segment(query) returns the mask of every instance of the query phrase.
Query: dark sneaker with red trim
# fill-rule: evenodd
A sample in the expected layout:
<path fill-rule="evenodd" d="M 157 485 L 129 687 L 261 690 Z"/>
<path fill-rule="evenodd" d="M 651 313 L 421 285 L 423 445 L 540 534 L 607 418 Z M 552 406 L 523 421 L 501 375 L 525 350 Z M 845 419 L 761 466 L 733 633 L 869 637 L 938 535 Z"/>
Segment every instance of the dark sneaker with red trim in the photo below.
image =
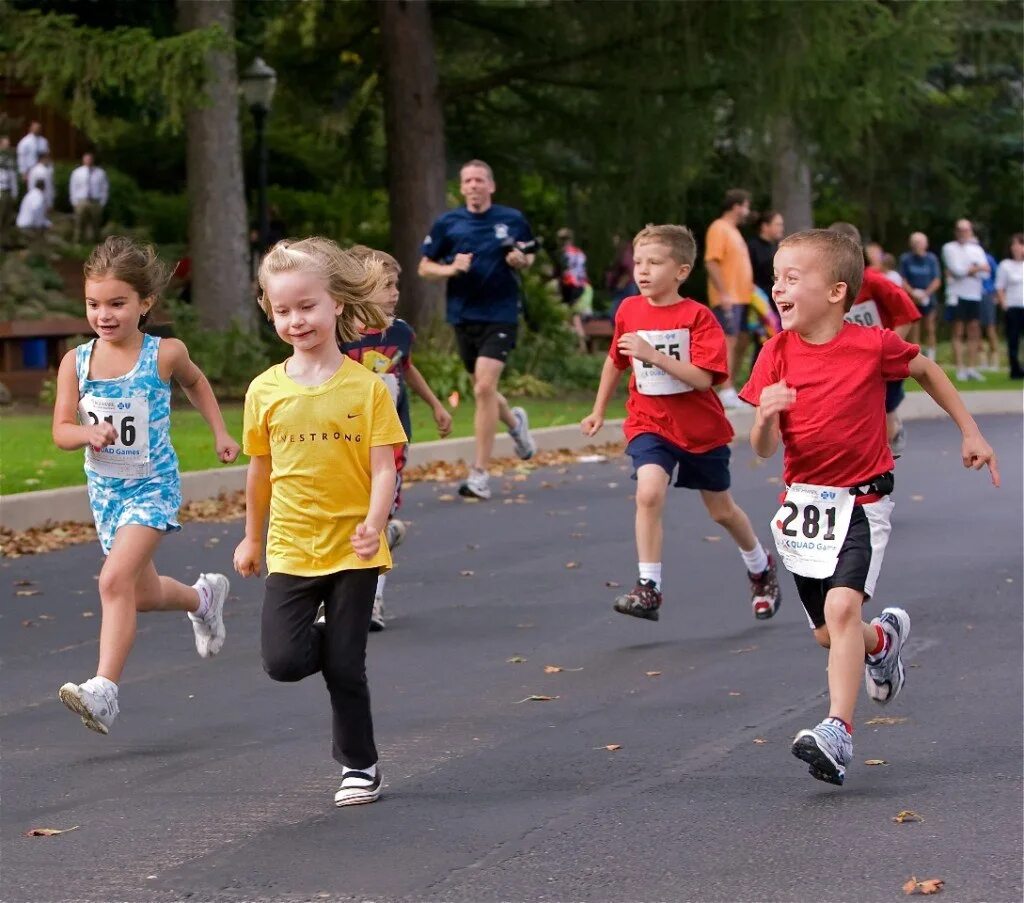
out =
<path fill-rule="evenodd" d="M 639 580 L 632 591 L 617 598 L 614 603 L 615 611 L 632 616 L 657 621 L 659 617 L 659 609 L 662 603 L 662 594 L 653 580 Z"/>
<path fill-rule="evenodd" d="M 751 599 L 754 616 L 760 620 L 770 619 L 777 613 L 781 604 L 781 591 L 778 583 L 776 565 L 773 557 L 768 554 L 768 566 L 764 572 L 758 575 L 748 573 L 751 590 Z"/>

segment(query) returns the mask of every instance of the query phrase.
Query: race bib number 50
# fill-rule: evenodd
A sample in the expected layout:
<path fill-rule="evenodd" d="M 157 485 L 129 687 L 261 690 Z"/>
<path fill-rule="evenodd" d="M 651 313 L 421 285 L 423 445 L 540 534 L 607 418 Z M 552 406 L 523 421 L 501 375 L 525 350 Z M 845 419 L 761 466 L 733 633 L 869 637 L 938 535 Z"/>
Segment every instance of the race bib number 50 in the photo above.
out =
<path fill-rule="evenodd" d="M 771 526 L 779 554 L 786 568 L 792 573 L 811 578 L 824 579 L 834 574 L 839 554 L 847 535 L 854 507 L 854 497 L 848 488 L 829 487 L 806 484 L 793 484 L 788 490 L 783 504 L 775 515 Z"/>
<path fill-rule="evenodd" d="M 868 300 L 854 304 L 844 318 L 848 322 L 858 325 L 869 327 L 881 327 L 882 323 L 878 308 L 874 300 Z"/>
<path fill-rule="evenodd" d="M 668 395 L 692 391 L 692 387 L 657 367 L 633 358 L 633 369 L 637 392 L 646 395 Z M 684 328 L 671 330 L 637 330 L 637 334 L 659 351 L 676 360 L 690 363 L 690 329 Z"/>
<path fill-rule="evenodd" d="M 101 422 L 109 423 L 114 429 L 116 436 L 114 443 L 98 451 L 89 446 L 86 450 L 86 462 L 88 468 L 99 475 L 120 478 L 142 478 L 150 475 L 149 420 L 148 400 L 144 397 L 110 398 L 87 395 L 81 398 L 79 405 L 79 418 L 83 425 L 97 425 Z"/>

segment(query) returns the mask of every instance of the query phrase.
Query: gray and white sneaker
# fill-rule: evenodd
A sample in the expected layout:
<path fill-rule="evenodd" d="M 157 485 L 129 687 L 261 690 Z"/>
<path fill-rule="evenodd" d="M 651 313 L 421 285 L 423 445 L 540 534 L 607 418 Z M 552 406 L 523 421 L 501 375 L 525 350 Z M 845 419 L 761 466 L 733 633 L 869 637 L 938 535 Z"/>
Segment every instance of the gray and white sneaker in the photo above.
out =
<path fill-rule="evenodd" d="M 516 421 L 516 426 L 508 431 L 514 443 L 515 451 L 519 458 L 526 460 L 532 458 L 536 451 L 536 444 L 529 430 L 528 414 L 523 407 L 513 407 L 510 412 Z"/>
<path fill-rule="evenodd" d="M 376 595 L 374 601 L 370 618 L 370 623 L 369 628 L 370 632 L 379 632 L 385 629 L 386 626 L 384 618 L 384 604 L 382 595 Z"/>
<path fill-rule="evenodd" d="M 82 721 L 89 729 L 106 736 L 119 712 L 116 689 L 112 690 L 102 684 L 94 677 L 82 684 L 66 683 L 59 689 L 58 696 L 65 706 L 81 716 Z"/>
<path fill-rule="evenodd" d="M 392 518 L 387 524 L 385 532 L 387 544 L 390 550 L 393 551 L 403 542 L 406 534 L 406 526 L 404 522 L 396 518 Z"/>
<path fill-rule="evenodd" d="M 458 491 L 461 496 L 469 498 L 474 498 L 483 500 L 487 500 L 491 498 L 491 491 L 489 485 L 489 474 L 485 471 L 472 468 L 466 480 L 460 484 Z"/>
<path fill-rule="evenodd" d="M 204 658 L 216 655 L 221 649 L 224 643 L 226 632 L 223 617 L 223 610 L 230 588 L 229 580 L 223 575 L 216 573 L 200 574 L 199 581 L 204 581 L 211 591 L 211 601 L 209 609 L 204 617 L 199 617 L 188 611 L 187 616 L 192 625 L 195 636 L 195 643 L 198 654 Z"/>
<path fill-rule="evenodd" d="M 828 717 L 811 730 L 802 730 L 796 735 L 792 747 L 793 755 L 809 764 L 809 773 L 818 780 L 838 785 L 843 785 L 846 768 L 852 760 L 853 745 L 851 736 L 839 719 Z"/>
<path fill-rule="evenodd" d="M 376 768 L 376 774 L 372 777 L 364 771 L 351 770 L 344 773 L 341 784 L 335 795 L 335 805 L 339 807 L 371 803 L 376 801 L 380 797 L 382 778 L 381 769 L 379 764 Z"/>
<path fill-rule="evenodd" d="M 871 624 L 880 626 L 887 636 L 888 647 L 884 655 L 879 661 L 865 663 L 865 683 L 868 696 L 879 704 L 887 704 L 898 695 L 904 686 L 906 677 L 901 655 L 902 649 L 910 636 L 911 624 L 909 616 L 904 610 L 896 607 L 889 607 L 884 609 L 879 617 L 872 620 Z"/>

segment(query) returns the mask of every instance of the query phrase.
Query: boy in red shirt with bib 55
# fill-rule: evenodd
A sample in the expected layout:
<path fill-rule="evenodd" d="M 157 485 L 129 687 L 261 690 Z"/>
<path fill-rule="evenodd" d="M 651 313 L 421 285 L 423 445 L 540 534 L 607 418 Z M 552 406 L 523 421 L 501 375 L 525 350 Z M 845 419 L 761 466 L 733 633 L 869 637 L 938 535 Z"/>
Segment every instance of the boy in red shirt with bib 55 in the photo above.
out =
<path fill-rule="evenodd" d="M 729 378 L 725 335 L 714 314 L 698 302 L 680 297 L 678 288 L 691 272 L 697 248 L 691 230 L 679 225 L 649 225 L 634 238 L 634 279 L 642 294 L 624 299 L 617 311 L 611 348 L 605 361 L 592 413 L 581 424 L 584 433 L 591 437 L 602 427 L 607 406 L 623 371 L 632 367 L 624 430 L 637 481 L 636 537 L 640 576 L 634 590 L 615 599 L 615 611 L 657 621 L 662 600 L 661 557 L 663 538 L 662 512 L 672 474 L 676 472 L 675 486 L 698 490 L 712 520 L 725 527 L 738 545 L 750 579 L 753 613 L 759 620 L 773 617 L 781 602 L 774 561 L 760 545 L 747 515 L 730 496 L 729 444 L 735 435 L 713 386 Z"/>
<path fill-rule="evenodd" d="M 893 457 L 888 444 L 883 402 L 888 381 L 913 377 L 955 421 L 963 436 L 961 452 L 964 466 L 979 470 L 988 465 L 994 485 L 1000 485 L 996 457 L 943 370 L 893 331 L 843 322 L 860 289 L 864 265 L 860 243 L 831 230 L 812 230 L 788 236 L 780 245 L 774 260 L 775 278 L 773 294 L 784 329 L 764 346 L 740 398 L 758 407 L 750 438 L 755 453 L 767 459 L 783 444 L 786 496 L 771 526 L 781 558 L 793 575 L 816 640 L 828 650 L 829 714 L 818 726 L 798 732 L 791 750 L 818 780 L 841 785 L 852 758 L 852 724 L 862 670 L 868 695 L 881 705 L 892 701 L 906 682 L 901 651 L 910 634 L 910 618 L 904 610 L 890 606 L 868 624 L 861 620 L 861 604 L 873 595 L 890 532 Z"/>

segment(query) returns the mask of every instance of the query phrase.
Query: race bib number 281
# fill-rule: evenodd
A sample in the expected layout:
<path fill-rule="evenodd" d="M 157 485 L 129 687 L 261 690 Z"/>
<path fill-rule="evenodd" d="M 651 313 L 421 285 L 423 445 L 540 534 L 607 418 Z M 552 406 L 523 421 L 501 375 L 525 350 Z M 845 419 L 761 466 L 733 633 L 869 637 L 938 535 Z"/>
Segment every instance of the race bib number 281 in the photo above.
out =
<path fill-rule="evenodd" d="M 848 488 L 818 486 L 807 484 L 793 484 L 787 491 L 783 504 L 775 515 L 771 526 L 779 554 L 786 568 L 792 573 L 811 578 L 824 579 L 834 574 L 839 554 L 847 535 L 854 507 L 854 497 Z"/>

